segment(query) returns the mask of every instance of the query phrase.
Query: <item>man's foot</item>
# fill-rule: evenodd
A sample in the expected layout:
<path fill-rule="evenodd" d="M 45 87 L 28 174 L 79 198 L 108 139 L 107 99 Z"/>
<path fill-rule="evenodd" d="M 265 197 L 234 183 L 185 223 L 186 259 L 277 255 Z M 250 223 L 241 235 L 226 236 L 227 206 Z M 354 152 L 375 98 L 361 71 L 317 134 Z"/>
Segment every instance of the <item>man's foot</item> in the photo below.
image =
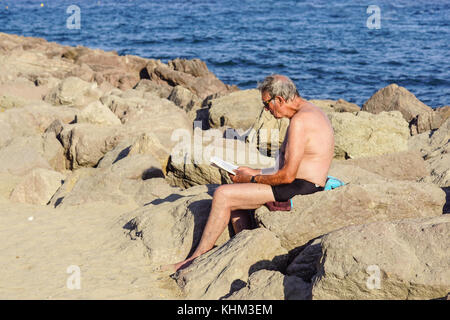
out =
<path fill-rule="evenodd" d="M 152 268 L 151 272 L 160 273 L 166 273 L 173 274 L 187 267 L 193 262 L 194 258 L 190 258 L 190 259 L 174 264 L 162 265 Z"/>
<path fill-rule="evenodd" d="M 175 266 L 174 264 L 171 264 L 167 265 L 163 265 L 157 266 L 152 268 L 151 271 L 155 273 L 168 273 L 168 272 L 172 273 L 176 272 Z"/>

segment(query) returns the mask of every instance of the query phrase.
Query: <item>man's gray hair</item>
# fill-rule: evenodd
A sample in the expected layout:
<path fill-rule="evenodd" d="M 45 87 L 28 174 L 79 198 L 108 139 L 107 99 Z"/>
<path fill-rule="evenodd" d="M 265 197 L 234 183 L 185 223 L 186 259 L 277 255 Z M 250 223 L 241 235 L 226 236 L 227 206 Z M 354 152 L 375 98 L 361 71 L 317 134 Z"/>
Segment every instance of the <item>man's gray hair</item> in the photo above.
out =
<path fill-rule="evenodd" d="M 268 92 L 271 97 L 277 96 L 281 96 L 287 101 L 300 96 L 296 87 L 292 80 L 285 76 L 274 74 L 266 77 L 263 82 L 258 84 L 258 89 L 262 92 Z"/>

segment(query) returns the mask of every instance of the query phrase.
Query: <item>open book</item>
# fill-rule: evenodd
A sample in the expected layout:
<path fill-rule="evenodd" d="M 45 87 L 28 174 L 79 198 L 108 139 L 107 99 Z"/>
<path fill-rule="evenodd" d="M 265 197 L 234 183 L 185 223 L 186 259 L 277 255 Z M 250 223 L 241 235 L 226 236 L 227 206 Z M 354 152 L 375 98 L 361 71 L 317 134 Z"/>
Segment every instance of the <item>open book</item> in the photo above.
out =
<path fill-rule="evenodd" d="M 214 156 L 210 158 L 210 162 L 215 166 L 220 168 L 234 175 L 237 174 L 232 170 L 235 170 L 239 167 L 231 163 L 225 161 L 215 156 Z"/>

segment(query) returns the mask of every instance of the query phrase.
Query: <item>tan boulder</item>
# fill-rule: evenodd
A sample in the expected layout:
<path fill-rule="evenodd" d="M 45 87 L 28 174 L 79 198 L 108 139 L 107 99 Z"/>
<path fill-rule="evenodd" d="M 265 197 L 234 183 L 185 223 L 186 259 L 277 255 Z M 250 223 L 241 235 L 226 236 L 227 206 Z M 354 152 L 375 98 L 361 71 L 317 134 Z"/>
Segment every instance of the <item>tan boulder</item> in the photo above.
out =
<path fill-rule="evenodd" d="M 193 121 L 196 117 L 196 112 L 201 106 L 202 102 L 197 96 L 187 89 L 179 85 L 173 88 L 170 94 L 167 99 L 171 101 L 179 107 L 187 112 Z"/>
<path fill-rule="evenodd" d="M 107 152 L 97 165 L 97 168 L 107 167 L 124 158 L 136 154 L 145 154 L 153 156 L 158 161 L 163 172 L 165 175 L 168 161 L 170 154 L 170 149 L 162 144 L 156 135 L 151 132 L 136 135 L 128 136 L 123 139 L 111 150 Z"/>
<path fill-rule="evenodd" d="M 229 241 L 221 246 L 211 250 L 205 254 L 195 259 L 191 265 L 175 274 L 175 278 L 185 294 L 187 299 L 219 299 L 228 295 L 241 288 L 243 283 L 247 282 L 249 275 L 261 269 L 276 269 L 284 266 L 286 261 L 287 251 L 280 246 L 280 240 L 271 232 L 263 228 L 251 230 L 245 230 L 239 233 Z"/>
<path fill-rule="evenodd" d="M 450 216 L 446 215 L 430 218 L 410 219 L 388 222 L 379 222 L 344 228 L 326 235 L 321 242 L 322 257 L 318 265 L 318 271 L 313 281 L 312 294 L 313 299 L 381 299 L 386 300 L 435 299 L 445 297 L 450 290 L 450 266 L 448 256 L 450 224 Z"/>
<path fill-rule="evenodd" d="M 112 126 L 99 127 L 89 123 L 79 123 L 65 126 L 60 135 L 61 142 L 64 148 L 68 163 L 67 167 L 73 169 L 84 166 L 95 166 L 104 155 L 115 147 L 123 137 L 123 134 L 116 127 Z"/>
<path fill-rule="evenodd" d="M 51 200 L 51 204 L 56 207 L 62 208 L 84 204 L 99 202 L 106 202 L 121 205 L 128 205 L 134 207 L 142 206 L 158 198 L 166 196 L 174 190 L 161 178 L 163 174 L 158 162 L 150 155 L 135 154 L 126 157 L 115 162 L 110 166 L 98 168 L 84 168 L 78 169 L 68 176 L 65 183 L 55 194 Z"/>
<path fill-rule="evenodd" d="M 36 80 L 37 74 L 42 78 L 56 78 L 61 79 L 65 77 L 73 70 L 78 67 L 71 62 L 60 58 L 65 47 L 57 44 L 48 42 L 44 39 L 20 36 L 2 33 L 0 33 L 0 39 L 1 45 L 5 50 L 5 54 L 0 54 L 0 65 L 2 65 L 2 76 L 5 75 L 11 76 L 11 78 L 24 77 L 32 81 Z"/>
<path fill-rule="evenodd" d="M 99 101 L 96 101 L 91 103 L 84 108 L 77 114 L 76 119 L 76 123 L 90 123 L 100 125 L 119 125 L 122 123 L 119 119 L 110 109 L 105 106 Z"/>
<path fill-rule="evenodd" d="M 439 128 L 450 116 L 450 106 L 446 106 L 434 109 L 433 111 L 424 112 L 419 114 L 414 118 L 410 122 L 411 135 L 419 134 L 430 130 L 434 130 Z"/>
<path fill-rule="evenodd" d="M 277 119 L 268 111 L 261 109 L 260 113 L 246 137 L 245 141 L 255 145 L 261 153 L 271 156 L 275 155 L 284 141 L 289 124 L 289 120 L 285 118 Z"/>
<path fill-rule="evenodd" d="M 182 59 L 177 58 L 168 62 L 168 65 L 171 69 L 189 74 L 195 77 L 208 76 L 206 75 L 212 74 L 211 73 L 208 69 L 205 62 L 204 62 L 199 59 L 194 59 L 190 60 Z"/>
<path fill-rule="evenodd" d="M 252 127 L 256 120 L 259 116 L 263 107 L 259 90 L 255 89 L 245 90 L 234 92 L 224 96 L 214 99 L 209 102 L 209 123 L 212 128 L 217 128 L 225 126 L 237 129 L 246 130 Z"/>
<path fill-rule="evenodd" d="M 41 101 L 43 96 L 47 93 L 49 89 L 45 86 L 37 86 L 31 81 L 25 78 L 15 78 L 13 81 L 8 81 L 0 84 L 0 110 L 5 110 L 7 109 L 21 107 Z"/>
<path fill-rule="evenodd" d="M 168 65 L 165 64 L 159 61 L 149 61 L 146 67 L 150 80 L 163 84 L 167 84 L 171 86 L 175 86 L 180 85 L 186 88 L 198 96 L 203 99 L 210 95 L 221 92 L 228 92 L 238 89 L 226 85 L 207 69 L 206 64 L 198 59 L 189 60 L 181 59 L 177 59 L 173 61 L 169 61 Z"/>
<path fill-rule="evenodd" d="M 332 106 L 332 105 L 336 103 L 336 101 L 335 100 L 325 99 L 312 99 L 307 101 L 318 107 L 327 114 L 335 112 Z"/>
<path fill-rule="evenodd" d="M 173 134 L 179 131 L 189 134 L 192 132 L 192 123 L 186 113 L 169 100 L 160 98 L 152 93 L 134 90 L 128 90 L 120 94 L 114 93 L 102 97 L 101 100 L 121 121 L 124 125 L 123 130 L 125 130 L 127 135 L 140 135 L 143 133 L 150 132 L 156 135 L 161 142 L 170 149 L 176 144 L 172 139 Z"/>
<path fill-rule="evenodd" d="M 58 172 L 46 169 L 38 168 L 33 170 L 23 177 L 23 178 L 15 187 L 10 196 L 10 200 L 17 202 L 35 204 L 42 205 L 46 205 L 65 179 L 64 175 Z"/>
<path fill-rule="evenodd" d="M 65 169 L 64 162 L 64 151 L 57 140 L 51 136 L 42 138 L 41 136 L 22 136 L 11 139 L 0 151 L 0 173 L 9 173 L 9 174 L 22 176 L 37 168 L 41 168 L 51 170 L 57 170 L 62 171 Z"/>
<path fill-rule="evenodd" d="M 360 185 L 365 184 L 373 184 L 371 183 L 381 184 L 389 181 L 393 180 L 385 177 L 357 166 L 348 164 L 347 162 L 343 160 L 341 161 L 333 160 L 329 170 L 328 175 L 337 178 L 346 184 L 356 184 Z"/>
<path fill-rule="evenodd" d="M 335 112 L 357 112 L 361 111 L 361 107 L 356 104 L 349 102 L 343 99 L 338 99 L 336 102 L 331 105 Z"/>
<path fill-rule="evenodd" d="M 400 111 L 404 118 L 408 123 L 419 114 L 433 110 L 430 107 L 426 105 L 419 100 L 410 92 L 407 89 L 396 84 L 391 84 L 386 87 L 379 90 L 369 99 L 363 104 L 362 111 L 366 111 L 372 113 L 377 114 L 384 111 Z"/>
<path fill-rule="evenodd" d="M 343 160 L 335 160 L 332 162 L 344 165 L 355 166 L 379 175 L 387 179 L 400 180 L 407 180 L 420 181 L 431 175 L 426 166 L 426 164 L 419 151 L 405 151 L 403 152 L 394 153 L 377 156 L 363 158 Z"/>
<path fill-rule="evenodd" d="M 21 176 L 14 175 L 8 172 L 0 172 L 0 201 L 1 199 L 2 198 L 7 199 L 10 197 L 11 193 L 14 189 L 21 181 L 23 177 Z"/>
<path fill-rule="evenodd" d="M 14 130 L 9 123 L 5 119 L 1 117 L 2 115 L 0 114 L 0 148 L 1 148 L 14 138 L 15 134 Z"/>
<path fill-rule="evenodd" d="M 242 141 L 222 138 L 221 130 L 213 129 L 203 131 L 199 128 L 195 128 L 193 136 L 181 136 L 177 144 L 172 150 L 171 156 L 167 167 L 168 175 L 172 184 L 182 187 L 187 187 L 202 184 L 219 184 L 232 182 L 227 172 L 223 170 L 211 165 L 210 160 L 211 156 L 216 156 L 224 160 L 240 166 L 244 165 L 256 168 L 270 167 L 274 165 L 275 159 L 262 154 L 257 150 L 255 145 L 247 144 Z"/>
<path fill-rule="evenodd" d="M 160 97 L 160 98 L 164 98 L 167 99 L 170 95 L 173 89 L 173 87 L 167 84 L 154 82 L 148 79 L 141 79 L 133 89 L 134 89 L 138 91 L 150 92 Z"/>
<path fill-rule="evenodd" d="M 245 287 L 235 292 L 229 297 L 223 300 L 307 300 L 311 299 L 310 295 L 311 289 L 311 284 L 304 282 L 300 277 L 292 276 L 284 276 L 280 271 L 266 270 L 261 270 L 251 274 Z"/>
<path fill-rule="evenodd" d="M 60 84 L 54 88 L 46 95 L 44 99 L 45 101 L 54 105 L 63 105 L 80 108 L 89 104 L 90 103 L 98 100 L 102 94 L 98 87 L 96 83 L 90 83 L 75 77 L 68 77 L 60 82 Z"/>
<path fill-rule="evenodd" d="M 431 172 L 432 182 L 442 187 L 450 187 L 450 153 L 446 153 L 433 157 L 426 161 L 428 167 Z"/>
<path fill-rule="evenodd" d="M 289 250 L 296 248 L 319 236 L 349 225 L 355 225 L 378 221 L 387 221 L 418 217 L 431 217 L 441 215 L 445 200 L 445 193 L 438 187 L 432 184 L 402 181 L 358 185 L 351 183 L 330 191 L 324 191 L 309 195 L 300 195 L 293 198 L 294 209 L 287 212 L 271 212 L 264 206 L 256 210 L 255 217 L 258 225 L 266 228 L 275 233 L 280 239 L 283 247 Z"/>
<path fill-rule="evenodd" d="M 385 112 L 375 115 L 366 112 L 350 113 L 346 112 L 342 113 L 332 113 L 328 114 L 334 130 L 335 138 L 335 158 L 340 159 L 351 159 L 379 155 L 404 151 L 408 150 L 408 140 L 410 135 L 407 123 L 398 111 L 392 112 Z"/>
<path fill-rule="evenodd" d="M 450 168 L 449 164 L 450 144 L 450 117 L 437 130 L 416 135 L 410 138 L 408 142 L 408 146 L 410 150 L 416 150 L 420 152 L 425 160 L 426 165 L 431 175 L 431 181 L 442 187 L 450 186 Z"/>
<path fill-rule="evenodd" d="M 142 72 L 149 60 L 136 56 L 131 55 L 119 56 L 115 51 L 107 52 L 97 49 L 91 49 L 80 46 L 74 47 L 76 48 L 70 47 L 65 50 L 62 55 L 64 58 L 73 61 L 77 65 L 86 66 L 93 71 L 87 73 L 99 84 L 107 82 L 114 86 L 123 90 L 129 89 L 135 86 L 141 78 Z"/>
<path fill-rule="evenodd" d="M 140 235 L 144 244 L 146 247 L 149 260 L 151 265 L 162 265 L 179 262 L 187 257 L 190 252 L 198 245 L 209 215 L 212 199 L 212 193 L 217 186 L 211 185 L 206 186 L 200 186 L 182 191 L 178 190 L 157 199 L 134 212 L 135 217 L 129 224 L 134 225 L 133 229 L 136 235 Z M 218 240 L 217 245 L 221 244 L 228 240 L 230 236 L 227 228 Z"/>
<path fill-rule="evenodd" d="M 326 99 L 312 99 L 307 101 L 315 105 L 321 109 L 326 113 L 341 112 L 357 112 L 361 111 L 361 109 L 357 104 L 351 103 L 343 99 L 334 100 Z"/>
<path fill-rule="evenodd" d="M 25 106 L 19 109 L 16 108 L 7 110 L 7 111 L 0 113 L 0 122 L 7 123 L 7 130 L 10 130 L 14 137 L 21 136 L 28 136 L 42 134 L 51 124 L 54 120 L 59 120 L 63 123 L 69 123 L 74 121 L 78 110 L 64 106 L 58 107 L 52 106 L 44 102 L 34 104 Z"/>

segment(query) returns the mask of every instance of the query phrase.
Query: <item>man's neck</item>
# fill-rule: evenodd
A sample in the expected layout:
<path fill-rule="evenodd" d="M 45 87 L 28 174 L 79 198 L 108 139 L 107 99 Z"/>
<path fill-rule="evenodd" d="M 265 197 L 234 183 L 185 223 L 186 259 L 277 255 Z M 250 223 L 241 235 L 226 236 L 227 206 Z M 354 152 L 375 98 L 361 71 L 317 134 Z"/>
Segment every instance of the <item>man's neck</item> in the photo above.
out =
<path fill-rule="evenodd" d="M 288 109 L 291 111 L 289 116 L 287 117 L 290 119 L 299 111 L 302 109 L 306 102 L 307 101 L 300 97 L 295 97 L 288 106 Z"/>

